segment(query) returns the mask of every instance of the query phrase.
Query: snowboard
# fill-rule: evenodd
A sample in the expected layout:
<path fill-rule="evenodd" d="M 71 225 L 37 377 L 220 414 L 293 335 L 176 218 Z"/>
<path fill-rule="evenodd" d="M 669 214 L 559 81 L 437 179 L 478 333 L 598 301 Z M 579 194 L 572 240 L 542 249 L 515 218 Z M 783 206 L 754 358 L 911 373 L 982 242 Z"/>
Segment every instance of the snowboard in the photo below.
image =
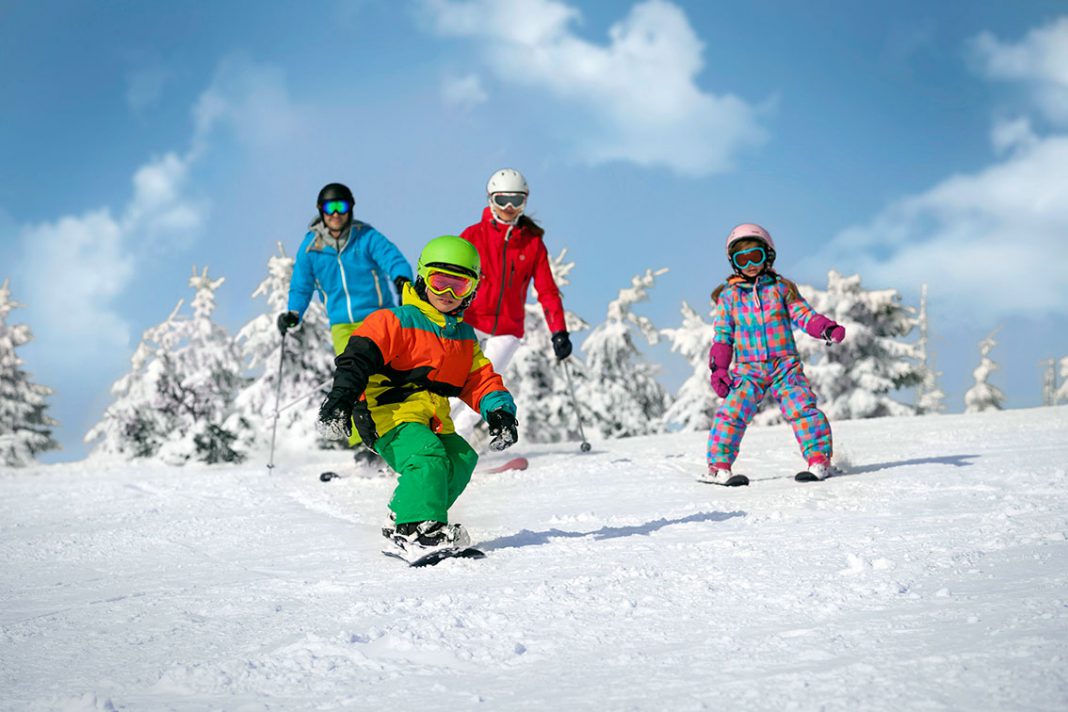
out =
<path fill-rule="evenodd" d="M 435 549 L 415 558 L 410 559 L 398 551 L 392 550 L 382 550 L 384 555 L 404 561 L 411 567 L 433 566 L 445 560 L 453 558 L 478 559 L 485 558 L 486 554 L 482 551 L 475 547 L 457 548 L 447 548 Z"/>
<path fill-rule="evenodd" d="M 520 471 L 525 470 L 529 467 L 529 461 L 524 457 L 516 457 L 500 465 L 478 470 L 479 473 L 499 473 L 514 470 Z"/>
<path fill-rule="evenodd" d="M 747 476 L 740 474 L 734 474 L 724 483 L 715 482 L 707 477 L 698 477 L 697 481 L 704 484 L 709 484 L 713 485 L 730 487 L 741 486 L 748 486 L 750 482 Z"/>

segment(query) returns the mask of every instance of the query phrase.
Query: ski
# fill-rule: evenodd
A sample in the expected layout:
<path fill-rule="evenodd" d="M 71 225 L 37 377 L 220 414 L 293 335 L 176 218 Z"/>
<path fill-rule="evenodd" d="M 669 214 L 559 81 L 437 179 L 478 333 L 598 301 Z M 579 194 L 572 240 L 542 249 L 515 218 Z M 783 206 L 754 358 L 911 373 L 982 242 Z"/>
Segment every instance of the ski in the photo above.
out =
<path fill-rule="evenodd" d="M 811 472 L 807 471 L 802 471 L 797 473 L 794 477 L 795 481 L 800 482 L 814 482 L 823 481 Z"/>
<path fill-rule="evenodd" d="M 520 471 L 525 470 L 529 467 L 529 461 L 524 457 L 516 457 L 500 465 L 478 470 L 479 473 L 499 473 L 514 470 Z"/>
<path fill-rule="evenodd" d="M 704 484 L 709 484 L 729 487 L 744 486 L 748 486 L 750 482 L 747 476 L 740 474 L 731 474 L 733 475 L 723 482 L 716 481 L 709 476 L 698 477 L 697 481 Z"/>

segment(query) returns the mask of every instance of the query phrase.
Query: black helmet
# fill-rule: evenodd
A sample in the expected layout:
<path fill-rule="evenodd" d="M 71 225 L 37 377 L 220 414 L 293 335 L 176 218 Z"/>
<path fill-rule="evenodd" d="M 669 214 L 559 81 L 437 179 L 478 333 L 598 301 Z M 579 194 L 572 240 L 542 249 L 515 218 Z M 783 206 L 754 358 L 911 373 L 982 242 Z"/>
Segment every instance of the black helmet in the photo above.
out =
<path fill-rule="evenodd" d="M 354 202 L 354 198 L 352 192 L 346 185 L 339 183 L 330 183 L 323 187 L 318 194 L 317 202 L 317 206 L 321 206 L 325 202 L 332 200 L 347 200 L 351 206 Z"/>

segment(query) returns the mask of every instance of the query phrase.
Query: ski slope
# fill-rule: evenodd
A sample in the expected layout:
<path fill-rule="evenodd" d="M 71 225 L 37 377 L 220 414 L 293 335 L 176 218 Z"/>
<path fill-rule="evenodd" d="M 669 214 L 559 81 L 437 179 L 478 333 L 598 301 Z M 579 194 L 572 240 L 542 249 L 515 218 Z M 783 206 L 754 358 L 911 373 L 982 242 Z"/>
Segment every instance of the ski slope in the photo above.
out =
<path fill-rule="evenodd" d="M 753 478 L 751 487 L 726 489 L 694 481 L 703 464 L 704 434 L 686 433 L 598 443 L 584 456 L 575 445 L 523 446 L 484 459 L 485 465 L 519 453 L 531 458 L 529 471 L 477 475 L 453 512 L 489 555 L 482 561 L 456 560 L 416 570 L 379 553 L 392 476 L 354 469 L 346 452 L 317 453 L 312 463 L 283 452 L 272 475 L 261 464 L 176 469 L 157 464 L 79 462 L 0 474 L 0 710 L 722 710 L 1065 710 L 1068 698 L 1068 407 L 982 414 L 835 422 L 836 451 L 852 473 L 813 485 L 791 479 L 802 463 L 786 427 L 750 429 L 736 470 Z M 322 469 L 337 469 L 346 477 L 324 484 L 317 477 Z"/>

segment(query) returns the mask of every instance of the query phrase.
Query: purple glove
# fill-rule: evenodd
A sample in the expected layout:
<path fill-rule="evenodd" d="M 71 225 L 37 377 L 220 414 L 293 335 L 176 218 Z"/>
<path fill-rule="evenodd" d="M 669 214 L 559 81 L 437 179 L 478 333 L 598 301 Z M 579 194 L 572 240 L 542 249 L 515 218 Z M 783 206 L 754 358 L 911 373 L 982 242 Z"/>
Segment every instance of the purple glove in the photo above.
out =
<path fill-rule="evenodd" d="M 828 342 L 841 343 L 845 336 L 845 328 L 823 315 L 816 314 L 809 321 L 806 327 L 806 331 L 811 337 L 823 339 Z"/>
<path fill-rule="evenodd" d="M 714 392 L 721 398 L 726 398 L 731 389 L 732 381 L 728 371 L 733 355 L 733 349 L 729 344 L 721 343 L 714 343 L 710 352 L 709 366 L 712 371 L 710 381 Z"/>

